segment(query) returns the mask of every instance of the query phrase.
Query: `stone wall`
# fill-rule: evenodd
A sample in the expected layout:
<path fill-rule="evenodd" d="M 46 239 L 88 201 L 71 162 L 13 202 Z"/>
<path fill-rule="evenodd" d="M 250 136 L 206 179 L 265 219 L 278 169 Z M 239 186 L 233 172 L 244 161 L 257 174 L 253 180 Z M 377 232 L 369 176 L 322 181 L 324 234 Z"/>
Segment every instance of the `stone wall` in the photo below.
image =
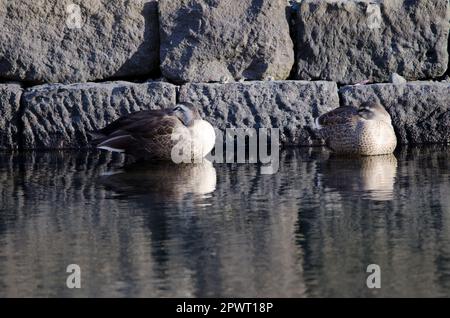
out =
<path fill-rule="evenodd" d="M 450 6 L 448 0 L 304 0 L 300 1 L 272 0 L 87 0 L 0 0 L 0 149 L 31 149 L 84 148 L 89 146 L 88 131 L 99 128 L 123 114 L 143 109 L 170 107 L 178 102 L 188 101 L 197 105 L 204 116 L 217 127 L 280 128 L 282 142 L 286 145 L 315 145 L 319 143 L 311 127 L 314 118 L 327 111 L 343 105 L 357 105 L 368 99 L 379 100 L 392 115 L 395 129 L 401 143 L 450 143 L 450 86 L 448 66 Z"/>
<path fill-rule="evenodd" d="M 392 73 L 399 73 L 408 80 L 429 79 L 441 76 L 445 73 L 448 63 L 448 37 L 449 29 L 448 0 L 382 0 L 379 5 L 372 4 L 376 1 L 365 1 L 303 0 L 296 11 L 294 21 L 296 52 L 296 64 L 295 79 L 320 79 L 336 81 L 341 84 L 353 84 L 367 80 L 378 82 L 387 81 Z"/>
<path fill-rule="evenodd" d="M 159 66 L 159 39 L 157 5 L 157 1 L 119 0 L 112 1 L 102 0 L 82 1 L 62 0 L 0 0 L 0 78 L 37 83 L 53 83 L 57 82 L 70 83 L 100 80 L 123 76 L 145 76 L 157 70 Z M 78 3 L 79 7 L 72 6 Z"/>

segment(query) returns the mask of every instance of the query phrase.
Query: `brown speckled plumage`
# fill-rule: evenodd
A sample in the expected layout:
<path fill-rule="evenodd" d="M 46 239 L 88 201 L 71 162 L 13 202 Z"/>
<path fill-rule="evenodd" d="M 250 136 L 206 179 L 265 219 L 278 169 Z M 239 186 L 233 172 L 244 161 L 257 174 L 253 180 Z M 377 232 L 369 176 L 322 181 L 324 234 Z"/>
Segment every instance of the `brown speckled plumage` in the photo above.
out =
<path fill-rule="evenodd" d="M 320 136 L 325 140 L 328 147 L 336 153 L 340 154 L 357 155 L 372 155 L 391 154 L 395 149 L 397 142 L 394 130 L 391 123 L 391 119 L 389 114 L 379 103 L 365 103 L 358 108 L 350 107 L 341 107 L 327 113 L 319 117 L 316 121 L 317 128 Z"/>

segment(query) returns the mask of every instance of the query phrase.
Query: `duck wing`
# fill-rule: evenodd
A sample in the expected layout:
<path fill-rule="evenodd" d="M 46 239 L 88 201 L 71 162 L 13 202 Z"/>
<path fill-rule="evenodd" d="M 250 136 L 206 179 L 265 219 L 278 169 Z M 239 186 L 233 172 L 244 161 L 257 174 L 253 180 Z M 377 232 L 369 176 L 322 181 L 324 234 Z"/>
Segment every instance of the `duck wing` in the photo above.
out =
<path fill-rule="evenodd" d="M 136 155 L 142 155 L 143 152 L 151 152 L 152 147 L 159 144 L 164 145 L 170 143 L 173 131 L 182 125 L 181 121 L 177 117 L 169 115 L 167 111 L 157 111 L 151 110 L 133 113 L 120 118 L 109 125 L 93 134 L 94 136 L 93 144 L 98 148 L 111 151 L 120 152 Z"/>
<path fill-rule="evenodd" d="M 331 142 L 332 139 L 342 139 L 346 135 L 348 131 L 353 129 L 356 125 L 358 120 L 358 109 L 350 106 L 346 106 L 344 107 L 339 107 L 329 112 L 322 115 L 315 120 L 315 126 L 317 134 L 320 137 L 324 140 L 327 146 L 333 149 Z"/>
<path fill-rule="evenodd" d="M 348 124 L 352 124 L 357 120 L 358 116 L 358 109 L 350 106 L 343 107 L 339 107 L 329 112 L 322 115 L 316 119 L 316 124 L 319 129 L 336 125 Z"/>
<path fill-rule="evenodd" d="M 141 111 L 131 113 L 121 117 L 100 130 L 96 131 L 93 135 L 100 136 L 104 137 L 115 133 L 123 128 L 131 125 L 142 120 L 155 119 L 162 118 L 168 115 L 168 112 L 165 110 L 147 110 Z"/>

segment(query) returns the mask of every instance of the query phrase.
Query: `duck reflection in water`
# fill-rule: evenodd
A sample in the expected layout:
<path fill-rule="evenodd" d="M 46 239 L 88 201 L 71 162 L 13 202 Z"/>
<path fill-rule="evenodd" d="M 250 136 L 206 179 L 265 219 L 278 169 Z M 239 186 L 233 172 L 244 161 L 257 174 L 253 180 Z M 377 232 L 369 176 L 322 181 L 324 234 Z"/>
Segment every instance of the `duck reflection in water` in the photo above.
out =
<path fill-rule="evenodd" d="M 121 170 L 113 171 L 105 173 L 100 177 L 100 183 L 122 196 L 145 195 L 151 195 L 162 200 L 180 200 L 186 195 L 206 195 L 215 191 L 217 181 L 216 174 L 216 170 L 210 161 L 204 159 L 201 163 L 189 164 L 177 164 L 170 162 L 141 162 L 124 166 Z"/>
<path fill-rule="evenodd" d="M 332 156 L 327 160 L 320 164 L 321 167 L 319 177 L 325 187 L 335 189 L 343 193 L 347 192 L 352 193 L 360 191 L 367 199 L 379 201 L 387 201 L 393 199 L 394 187 L 397 170 L 397 160 L 395 156 L 391 154 L 387 155 L 360 157 L 344 157 Z"/>

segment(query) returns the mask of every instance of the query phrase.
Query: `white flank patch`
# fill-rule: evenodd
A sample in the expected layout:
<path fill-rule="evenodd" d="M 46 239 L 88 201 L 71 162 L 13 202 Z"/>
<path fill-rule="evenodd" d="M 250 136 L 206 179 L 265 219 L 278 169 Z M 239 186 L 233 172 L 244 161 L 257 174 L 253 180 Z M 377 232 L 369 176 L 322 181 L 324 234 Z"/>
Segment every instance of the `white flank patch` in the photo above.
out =
<path fill-rule="evenodd" d="M 113 152 L 117 152 L 121 153 L 126 152 L 124 151 L 126 150 L 112 147 L 110 147 L 103 144 L 107 144 L 115 140 L 119 140 L 121 139 L 130 137 L 129 135 L 125 135 L 123 136 L 119 136 L 111 138 L 107 140 L 106 140 L 96 147 L 99 149 L 101 149 Z"/>
<path fill-rule="evenodd" d="M 114 171 L 107 171 L 100 173 L 100 176 L 110 176 L 122 173 L 125 171 L 123 170 L 118 170 Z"/>
<path fill-rule="evenodd" d="M 96 148 L 100 149 L 105 150 L 113 152 L 117 152 L 122 153 L 125 151 L 123 149 L 119 149 L 106 146 L 100 146 Z"/>

